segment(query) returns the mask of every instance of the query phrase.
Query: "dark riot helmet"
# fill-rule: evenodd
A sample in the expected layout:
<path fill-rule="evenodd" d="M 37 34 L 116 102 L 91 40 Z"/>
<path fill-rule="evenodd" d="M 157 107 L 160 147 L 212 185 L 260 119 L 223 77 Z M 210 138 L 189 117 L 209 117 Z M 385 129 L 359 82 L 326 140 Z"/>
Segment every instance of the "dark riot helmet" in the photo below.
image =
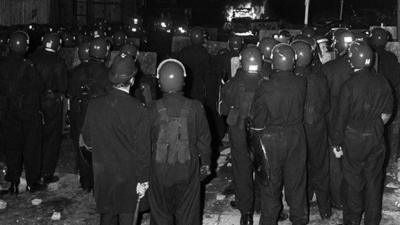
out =
<path fill-rule="evenodd" d="M 280 43 L 273 48 L 272 53 L 272 69 L 276 70 L 287 71 L 291 71 L 293 70 L 295 66 L 296 56 L 294 49 L 288 44 L 282 43 Z"/>
<path fill-rule="evenodd" d="M 307 42 L 300 40 L 296 40 L 291 43 L 292 48 L 295 50 L 296 56 L 296 66 L 304 67 L 310 65 L 313 57 L 312 55 L 313 53 L 312 48 Z"/>
<path fill-rule="evenodd" d="M 258 48 L 254 46 L 250 46 L 243 50 L 240 54 L 240 56 L 242 67 L 246 72 L 251 73 L 257 73 L 261 70 L 262 64 L 262 56 L 261 52 Z"/>
<path fill-rule="evenodd" d="M 186 71 L 184 65 L 179 61 L 175 59 L 168 59 L 161 62 L 157 69 L 157 77 L 159 80 L 159 84 L 161 88 L 162 91 L 166 93 L 172 93 L 182 91 L 185 84 L 184 82 L 186 75 Z"/>
<path fill-rule="evenodd" d="M 190 38 L 192 43 L 192 44 L 196 45 L 203 44 L 204 40 L 204 32 L 202 28 L 200 27 L 196 27 L 191 30 Z"/>
<path fill-rule="evenodd" d="M 388 41 L 390 37 L 390 33 L 386 30 L 382 28 L 374 28 L 372 31 L 371 40 L 371 44 L 375 47 L 386 46 L 386 44 Z"/>
<path fill-rule="evenodd" d="M 90 46 L 89 54 L 90 56 L 91 57 L 99 59 L 104 59 L 107 57 L 109 49 L 109 45 L 108 44 L 104 38 L 96 38 L 91 41 Z"/>
<path fill-rule="evenodd" d="M 346 29 L 339 29 L 335 31 L 333 37 L 333 45 L 336 50 L 338 54 L 343 54 L 347 50 L 351 43 L 355 40 L 355 36 L 354 35 L 350 30 Z"/>
<path fill-rule="evenodd" d="M 13 52 L 20 53 L 25 53 L 28 51 L 29 45 L 29 36 L 26 32 L 22 31 L 16 31 L 10 35 L 8 43 L 11 51 Z"/>
<path fill-rule="evenodd" d="M 56 33 L 47 33 L 49 34 L 44 34 L 46 35 L 42 38 L 42 42 L 45 49 L 51 51 L 55 52 L 56 51 L 61 47 L 62 41 L 58 34 Z"/>
<path fill-rule="evenodd" d="M 81 44 L 80 44 L 78 48 L 78 54 L 80 61 L 85 62 L 89 61 L 90 57 L 89 53 L 90 49 L 90 44 L 89 42 L 85 42 Z"/>
<path fill-rule="evenodd" d="M 349 51 L 348 58 L 350 64 L 353 69 L 360 69 L 369 68 L 373 63 L 374 59 L 374 55 L 373 51 L 366 42 L 360 41 L 356 41 L 352 43 L 351 44 L 348 51 Z"/>
<path fill-rule="evenodd" d="M 273 47 L 279 43 L 279 42 L 271 37 L 264 37 L 258 44 L 258 48 L 259 48 L 264 57 L 264 59 L 271 59 L 271 55 Z"/>
<path fill-rule="evenodd" d="M 242 37 L 234 35 L 232 35 L 229 39 L 228 43 L 229 47 L 229 48 L 231 51 L 235 51 L 237 52 L 241 51 L 244 45 L 244 41 Z"/>

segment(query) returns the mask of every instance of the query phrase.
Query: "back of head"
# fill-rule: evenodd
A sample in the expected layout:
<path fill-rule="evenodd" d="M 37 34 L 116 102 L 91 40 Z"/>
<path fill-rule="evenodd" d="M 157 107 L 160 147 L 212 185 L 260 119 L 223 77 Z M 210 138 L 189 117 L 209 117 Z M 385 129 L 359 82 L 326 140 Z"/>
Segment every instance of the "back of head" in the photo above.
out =
<path fill-rule="evenodd" d="M 126 55 L 119 55 L 114 58 L 114 59 L 113 63 L 109 72 L 109 81 L 115 85 L 127 85 L 125 84 L 132 79 L 136 74 L 138 70 L 132 57 L 130 57 Z"/>
<path fill-rule="evenodd" d="M 244 45 L 244 41 L 242 37 L 234 35 L 230 37 L 228 42 L 229 48 L 232 51 L 240 52 L 242 49 Z"/>
<path fill-rule="evenodd" d="M 340 55 L 346 52 L 346 51 L 350 45 L 355 39 L 355 37 L 353 33 L 350 30 L 346 29 L 339 29 L 335 31 L 333 37 L 333 43 L 334 47 L 339 55 Z"/>
<path fill-rule="evenodd" d="M 186 71 L 184 65 L 179 61 L 175 59 L 168 59 L 161 62 L 157 69 L 157 77 L 159 80 L 159 84 L 161 88 L 161 90 L 165 93 L 174 93 L 182 91 L 184 86 L 185 85 L 184 80 L 186 76 Z"/>
<path fill-rule="evenodd" d="M 296 40 L 291 43 L 292 48 L 295 50 L 296 56 L 296 66 L 303 67 L 309 66 L 311 64 L 312 58 L 312 48 L 307 42 L 300 40 Z"/>
<path fill-rule="evenodd" d="M 382 28 L 375 28 L 372 30 L 371 43 L 373 47 L 385 47 L 390 37 L 390 33 L 384 29 Z"/>
<path fill-rule="evenodd" d="M 43 44 L 45 50 L 53 52 L 56 52 L 60 47 L 62 43 L 62 41 L 58 34 L 56 33 L 49 33 L 45 34 L 42 40 Z"/>
<path fill-rule="evenodd" d="M 293 70 L 295 66 L 295 62 L 296 58 L 294 49 L 288 44 L 282 43 L 280 43 L 273 48 L 272 53 L 272 69 L 276 70 L 285 71 L 291 71 Z"/>
<path fill-rule="evenodd" d="M 104 59 L 107 57 L 108 53 L 109 47 L 105 39 L 103 38 L 96 38 L 91 41 L 90 46 L 89 54 L 91 58 L 92 57 L 98 59 Z"/>
<path fill-rule="evenodd" d="M 362 69 L 371 67 L 372 63 L 373 63 L 374 55 L 373 51 L 366 42 L 362 41 L 356 41 L 350 44 L 348 58 L 350 64 L 353 69 Z"/>
<path fill-rule="evenodd" d="M 11 51 L 15 53 L 24 54 L 28 51 L 29 43 L 29 37 L 27 33 L 23 31 L 16 31 L 10 35 L 8 43 Z"/>
<path fill-rule="evenodd" d="M 83 42 L 85 43 L 81 43 L 78 48 L 78 55 L 81 62 L 85 62 L 89 61 L 90 57 L 89 53 L 90 49 L 90 43 L 88 42 Z"/>
<path fill-rule="evenodd" d="M 258 48 L 259 48 L 264 57 L 264 59 L 271 59 L 271 55 L 273 47 L 279 43 L 279 42 L 274 39 L 270 37 L 264 37 L 258 44 Z"/>
<path fill-rule="evenodd" d="M 261 52 L 258 48 L 254 46 L 250 46 L 243 50 L 240 54 L 241 61 L 242 67 L 246 72 L 251 73 L 259 73 L 262 67 L 262 56 Z"/>
<path fill-rule="evenodd" d="M 196 27 L 191 30 L 190 38 L 193 45 L 199 45 L 203 44 L 204 40 L 204 33 L 203 29 L 199 27 Z"/>

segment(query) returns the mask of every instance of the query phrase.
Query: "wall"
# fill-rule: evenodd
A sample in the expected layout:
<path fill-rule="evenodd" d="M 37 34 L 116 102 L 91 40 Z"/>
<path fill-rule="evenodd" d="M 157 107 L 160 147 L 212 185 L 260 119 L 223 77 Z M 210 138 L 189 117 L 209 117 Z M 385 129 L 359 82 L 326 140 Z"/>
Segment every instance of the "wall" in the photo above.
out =
<path fill-rule="evenodd" d="M 0 0 L 0 24 L 6 25 L 23 24 L 36 23 L 40 23 L 40 24 L 49 22 L 50 12 L 50 0 Z"/>

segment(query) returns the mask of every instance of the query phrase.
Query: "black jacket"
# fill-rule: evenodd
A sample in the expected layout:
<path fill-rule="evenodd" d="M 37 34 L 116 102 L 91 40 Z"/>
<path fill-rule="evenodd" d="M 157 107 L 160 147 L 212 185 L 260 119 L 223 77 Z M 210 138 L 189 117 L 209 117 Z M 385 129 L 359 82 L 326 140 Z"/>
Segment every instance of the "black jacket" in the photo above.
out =
<path fill-rule="evenodd" d="M 86 144 L 93 147 L 94 194 L 96 199 L 97 209 L 99 213 L 132 213 L 135 208 L 137 198 L 136 187 L 138 182 L 142 182 L 149 181 L 149 175 L 151 148 L 150 126 L 148 112 L 140 102 L 126 93 L 116 89 L 112 89 L 107 95 L 99 97 L 90 101 L 82 131 L 83 137 Z"/>

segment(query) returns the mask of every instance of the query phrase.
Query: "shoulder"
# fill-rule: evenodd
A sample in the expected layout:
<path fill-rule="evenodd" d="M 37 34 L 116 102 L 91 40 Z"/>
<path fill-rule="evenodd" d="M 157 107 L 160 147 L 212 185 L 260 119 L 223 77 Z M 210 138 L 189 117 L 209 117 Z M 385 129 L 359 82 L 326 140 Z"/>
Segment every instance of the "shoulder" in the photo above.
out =
<path fill-rule="evenodd" d="M 195 111 L 200 112 L 204 111 L 204 107 L 202 103 L 200 101 L 192 99 L 188 99 L 190 102 L 192 107 Z"/>

